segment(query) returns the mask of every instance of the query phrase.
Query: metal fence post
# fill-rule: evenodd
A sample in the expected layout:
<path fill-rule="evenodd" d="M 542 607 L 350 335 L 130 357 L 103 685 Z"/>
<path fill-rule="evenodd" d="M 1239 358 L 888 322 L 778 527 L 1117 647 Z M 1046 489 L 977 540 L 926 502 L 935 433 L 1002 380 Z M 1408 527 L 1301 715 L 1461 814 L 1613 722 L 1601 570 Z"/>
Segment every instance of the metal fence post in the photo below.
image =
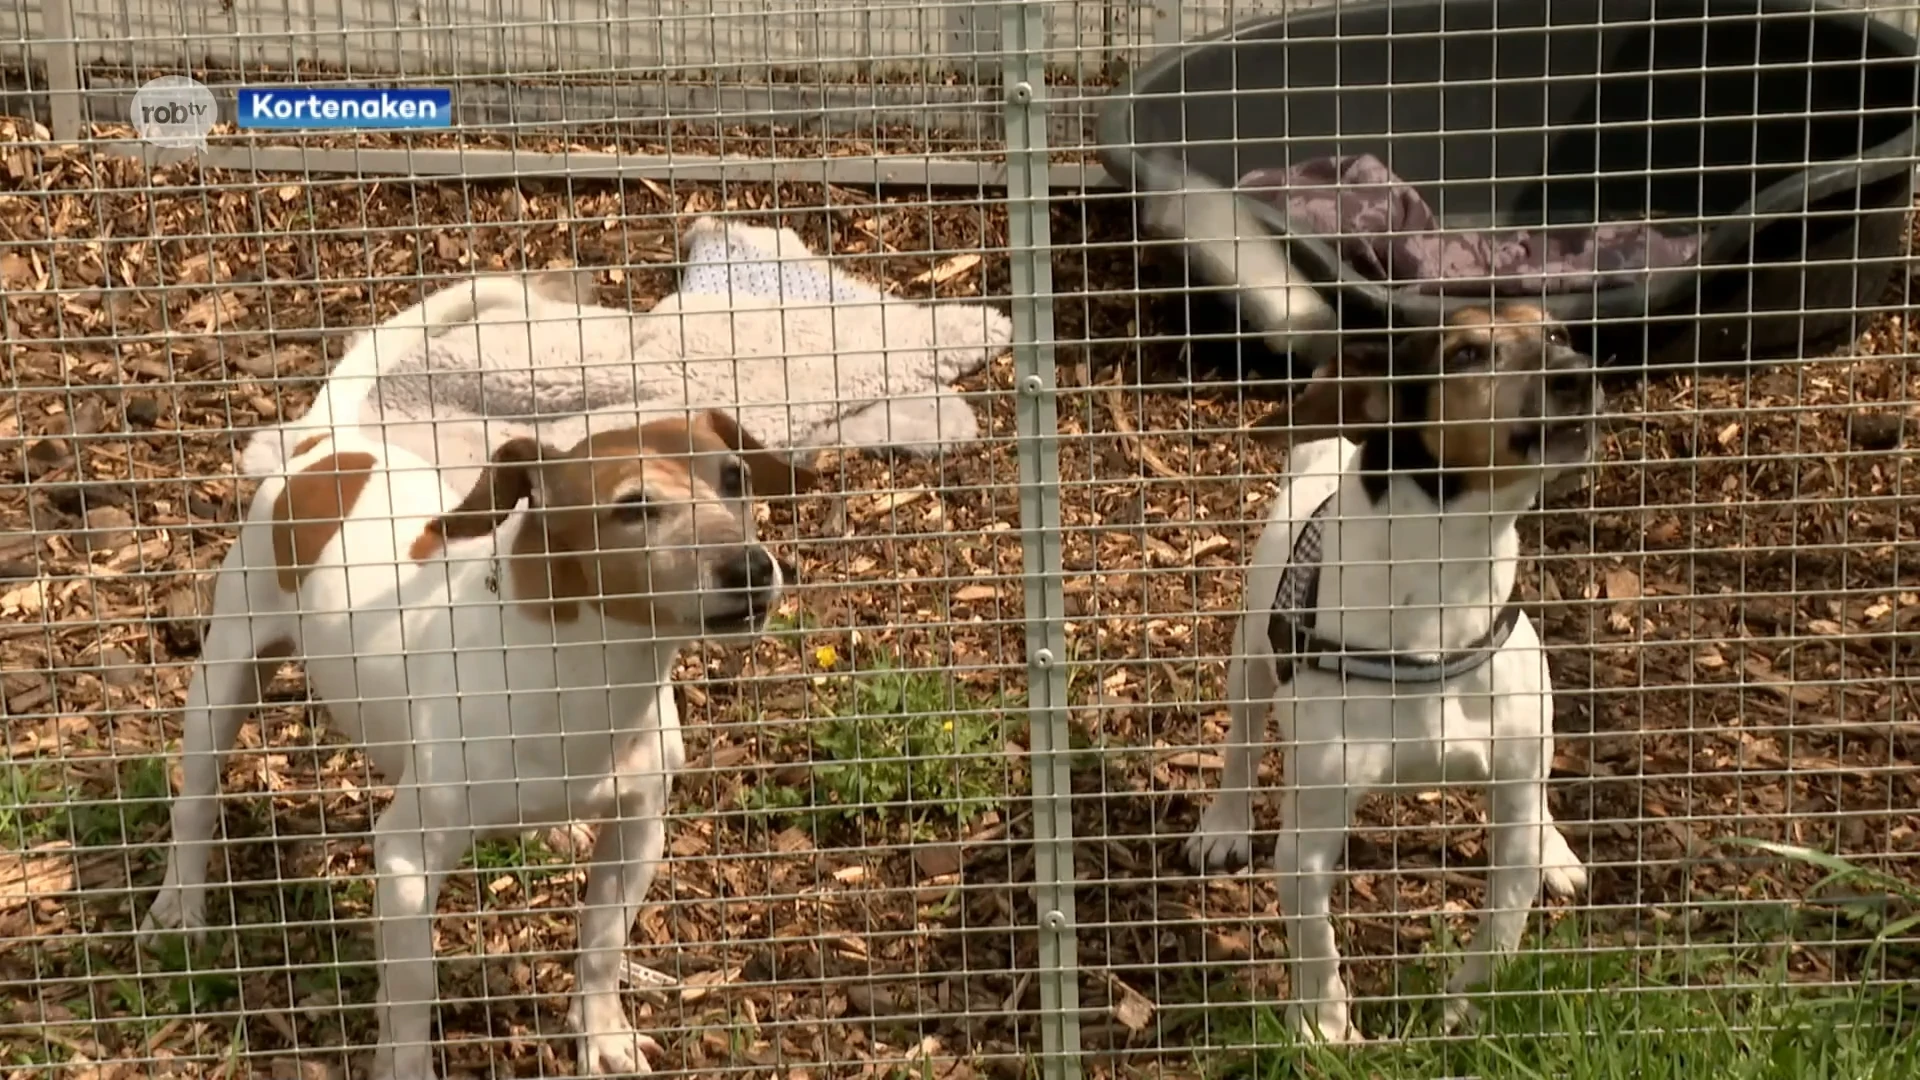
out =
<path fill-rule="evenodd" d="M 1041 0 L 1011 0 L 1001 7 L 1007 155 L 1007 188 L 1017 408 L 1019 496 L 1026 624 L 1027 675 L 1035 849 L 1035 886 L 1042 1041 L 1041 1075 L 1047 1080 L 1073 1080 L 1080 1075 L 1080 1038 L 1064 612 L 1050 238 L 1046 90 L 1046 18 Z"/>
<path fill-rule="evenodd" d="M 56 143 L 78 143 L 82 138 L 83 117 L 80 98 L 80 80 L 77 44 L 68 0 L 43 0 L 42 19 L 45 53 L 43 57 L 49 101 L 49 127 Z"/>

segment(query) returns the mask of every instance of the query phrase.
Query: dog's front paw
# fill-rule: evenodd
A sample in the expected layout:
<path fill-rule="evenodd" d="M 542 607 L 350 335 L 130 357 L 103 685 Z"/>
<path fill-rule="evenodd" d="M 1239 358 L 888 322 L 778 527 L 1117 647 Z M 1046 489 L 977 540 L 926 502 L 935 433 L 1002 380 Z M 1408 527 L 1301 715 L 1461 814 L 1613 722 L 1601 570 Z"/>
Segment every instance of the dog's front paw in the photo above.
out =
<path fill-rule="evenodd" d="M 373 1064 L 369 1074 L 371 1080 L 440 1080 L 433 1066 L 433 1054 L 430 1048 L 425 1046 L 412 1046 L 397 1048 L 390 1046 L 381 1046 L 375 1051 Z"/>
<path fill-rule="evenodd" d="M 1245 866 L 1251 863 L 1251 835 L 1253 828 L 1251 800 L 1243 794 L 1222 793 L 1203 814 L 1198 829 L 1185 841 L 1184 852 L 1191 866 L 1198 872 Z"/>
<path fill-rule="evenodd" d="M 616 998 L 590 1005 L 577 997 L 568 1017 L 570 1024 L 579 1035 L 577 1076 L 633 1075 L 651 1073 L 648 1055 L 661 1055 L 665 1052 L 658 1042 L 633 1028 Z"/>
<path fill-rule="evenodd" d="M 206 932 L 206 894 L 204 889 L 186 889 L 176 885 L 163 885 L 138 927 L 136 939 L 142 948 L 151 948 L 171 933 L 183 933 L 196 942 L 204 939 Z"/>
<path fill-rule="evenodd" d="M 1351 1022 L 1347 1002 L 1323 1002 L 1316 1006 L 1291 1005 L 1288 1010 L 1289 1029 L 1301 1040 L 1311 1042 L 1323 1042 L 1330 1045 L 1351 1045 L 1365 1043 L 1365 1037 Z"/>
<path fill-rule="evenodd" d="M 647 1055 L 661 1055 L 665 1050 L 653 1039 L 628 1026 L 620 1030 L 584 1035 L 580 1036 L 578 1076 L 604 1076 L 646 1074 L 652 1071 Z"/>
<path fill-rule="evenodd" d="M 1571 899 L 1586 888 L 1589 879 L 1585 867 L 1557 828 L 1546 828 L 1542 847 L 1543 883 L 1549 895 L 1562 900 Z"/>
<path fill-rule="evenodd" d="M 1442 1008 L 1442 1034 L 1453 1034 L 1464 1028 L 1470 1030 L 1478 1024 L 1481 1010 L 1469 999 L 1461 995 L 1461 991 L 1449 990 L 1454 995 L 1446 999 Z"/>

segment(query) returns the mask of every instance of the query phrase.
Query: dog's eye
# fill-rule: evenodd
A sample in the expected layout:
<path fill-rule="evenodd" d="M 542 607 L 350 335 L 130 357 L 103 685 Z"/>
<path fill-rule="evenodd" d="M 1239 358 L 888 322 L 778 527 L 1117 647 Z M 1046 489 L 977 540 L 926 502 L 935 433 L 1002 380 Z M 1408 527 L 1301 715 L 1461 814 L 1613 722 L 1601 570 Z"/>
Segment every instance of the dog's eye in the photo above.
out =
<path fill-rule="evenodd" d="M 627 523 L 637 523 L 646 520 L 652 509 L 645 491 L 625 494 L 614 502 L 612 514 L 617 520 Z"/>
<path fill-rule="evenodd" d="M 744 498 L 748 490 L 748 478 L 745 470 L 737 460 L 729 459 L 721 465 L 720 480 L 720 492 L 723 498 L 731 500 Z"/>
<path fill-rule="evenodd" d="M 1548 344 L 1555 346 L 1568 346 L 1571 342 L 1570 337 L 1566 330 L 1553 326 L 1546 331 L 1546 340 Z"/>

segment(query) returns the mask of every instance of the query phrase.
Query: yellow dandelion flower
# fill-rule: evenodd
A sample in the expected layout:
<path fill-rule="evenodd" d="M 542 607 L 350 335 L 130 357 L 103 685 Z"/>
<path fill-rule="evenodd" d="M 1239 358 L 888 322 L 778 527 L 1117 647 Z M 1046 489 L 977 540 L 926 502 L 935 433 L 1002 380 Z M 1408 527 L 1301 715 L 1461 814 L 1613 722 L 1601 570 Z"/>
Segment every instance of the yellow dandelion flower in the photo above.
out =
<path fill-rule="evenodd" d="M 830 645 L 821 645 L 815 651 L 814 656 L 818 667 L 824 669 L 830 669 L 834 667 L 838 659 L 836 649 Z"/>

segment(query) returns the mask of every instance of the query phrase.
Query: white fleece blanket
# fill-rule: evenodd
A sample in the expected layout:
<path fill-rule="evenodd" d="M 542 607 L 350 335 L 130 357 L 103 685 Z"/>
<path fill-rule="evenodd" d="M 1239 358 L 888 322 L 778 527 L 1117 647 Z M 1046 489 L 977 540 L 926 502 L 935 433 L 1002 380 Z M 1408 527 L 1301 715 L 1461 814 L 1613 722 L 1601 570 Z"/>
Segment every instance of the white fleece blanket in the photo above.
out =
<path fill-rule="evenodd" d="M 398 353 L 379 356 L 374 389 L 354 415 L 335 419 L 383 427 L 386 438 L 440 464 L 454 486 L 472 483 L 492 447 L 532 430 L 556 445 L 567 446 L 590 431 L 629 426 L 652 415 L 683 415 L 688 408 L 722 407 L 734 411 L 744 429 L 770 447 L 790 449 L 803 459 L 825 446 L 929 456 L 980 437 L 979 420 L 951 383 L 982 369 L 1011 343 L 1012 324 L 1005 314 L 979 303 L 926 304 L 890 297 L 810 252 L 798 234 L 702 217 L 686 230 L 683 287 L 645 314 L 587 304 L 545 302 L 534 314 L 483 312 L 464 329 L 446 330 Z"/>

